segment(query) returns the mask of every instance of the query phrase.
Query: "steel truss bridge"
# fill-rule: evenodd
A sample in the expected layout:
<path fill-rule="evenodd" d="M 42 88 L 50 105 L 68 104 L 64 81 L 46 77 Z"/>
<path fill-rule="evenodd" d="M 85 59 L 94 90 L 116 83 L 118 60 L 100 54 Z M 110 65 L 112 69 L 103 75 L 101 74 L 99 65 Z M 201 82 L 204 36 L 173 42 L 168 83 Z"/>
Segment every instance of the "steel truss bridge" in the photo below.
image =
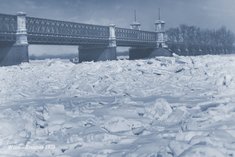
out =
<path fill-rule="evenodd" d="M 61 21 L 57 20 L 52 20 L 40 18 L 30 17 L 26 16 L 26 23 L 27 39 L 29 44 L 36 44 L 59 45 L 102 45 L 104 46 L 109 44 L 110 36 L 110 31 L 109 26 L 105 26 L 88 24 Z M 157 39 L 157 33 L 148 31 L 137 30 L 115 27 L 116 45 L 119 46 L 124 46 L 133 47 L 137 46 L 144 47 L 155 47 Z M 17 15 L 12 15 L 0 14 L 0 42 L 16 42 L 17 24 Z"/>
<path fill-rule="evenodd" d="M 86 61 L 95 61 L 114 60 L 117 58 L 116 51 L 116 47 L 120 46 L 125 47 L 130 47 L 129 52 L 129 58 L 132 59 L 146 58 L 153 57 L 157 55 L 166 54 L 168 57 L 172 53 L 164 49 L 158 50 L 162 47 L 166 47 L 164 39 L 164 21 L 158 20 L 155 24 L 156 31 L 144 31 L 139 29 L 140 23 L 133 23 L 131 29 L 117 27 L 113 25 L 106 26 L 89 24 L 71 22 L 39 18 L 32 17 L 28 16 L 24 13 L 19 13 L 15 15 L 0 14 L 0 66 L 5 65 L 13 65 L 29 61 L 28 52 L 28 45 L 34 44 L 45 45 L 74 45 L 79 46 L 79 62 Z"/>

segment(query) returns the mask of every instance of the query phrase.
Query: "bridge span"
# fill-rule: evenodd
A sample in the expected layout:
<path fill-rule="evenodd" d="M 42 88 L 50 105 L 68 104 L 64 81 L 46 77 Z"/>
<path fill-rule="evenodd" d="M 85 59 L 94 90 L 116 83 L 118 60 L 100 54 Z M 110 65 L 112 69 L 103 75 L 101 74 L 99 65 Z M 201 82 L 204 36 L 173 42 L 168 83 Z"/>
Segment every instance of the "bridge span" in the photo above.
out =
<path fill-rule="evenodd" d="M 79 46 L 79 61 L 89 61 L 112 60 L 116 59 L 116 47 L 118 46 L 131 47 L 129 54 L 131 59 L 136 59 L 148 57 L 152 57 L 158 55 L 170 55 L 170 52 L 165 49 L 165 40 L 164 21 L 158 20 L 155 24 L 156 31 L 146 31 L 140 30 L 140 24 L 136 21 L 132 24 L 130 29 L 117 27 L 114 25 L 105 26 L 70 22 L 31 17 L 27 17 L 25 13 L 19 13 L 15 15 L 0 14 L 0 65 L 11 65 L 18 64 L 22 62 L 29 62 L 28 51 L 28 47 L 30 44 L 51 45 L 74 45 Z"/>

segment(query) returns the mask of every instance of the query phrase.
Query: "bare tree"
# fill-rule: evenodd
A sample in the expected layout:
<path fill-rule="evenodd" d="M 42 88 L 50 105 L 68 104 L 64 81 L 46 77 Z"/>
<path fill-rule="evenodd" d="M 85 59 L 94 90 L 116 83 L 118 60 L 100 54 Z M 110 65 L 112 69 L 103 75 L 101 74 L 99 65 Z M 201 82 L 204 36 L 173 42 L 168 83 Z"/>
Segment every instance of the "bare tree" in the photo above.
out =
<path fill-rule="evenodd" d="M 225 27 L 224 26 L 217 30 L 201 29 L 198 27 L 194 26 L 182 25 L 178 26 L 180 27 L 174 28 L 170 28 L 167 32 L 168 39 L 168 43 L 170 43 L 170 45 L 174 45 L 174 49 L 178 50 L 178 49 L 186 51 L 188 50 L 191 51 L 191 55 L 195 54 L 194 51 L 198 54 L 219 53 L 225 53 L 229 51 L 231 53 L 233 49 L 233 45 L 235 41 L 235 37 L 233 33 Z"/>

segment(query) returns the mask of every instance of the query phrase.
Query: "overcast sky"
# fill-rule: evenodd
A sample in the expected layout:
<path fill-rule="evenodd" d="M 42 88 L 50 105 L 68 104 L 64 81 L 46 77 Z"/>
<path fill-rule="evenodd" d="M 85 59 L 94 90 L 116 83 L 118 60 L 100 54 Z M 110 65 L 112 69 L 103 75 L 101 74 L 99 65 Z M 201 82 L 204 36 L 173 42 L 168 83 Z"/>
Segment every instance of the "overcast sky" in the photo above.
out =
<path fill-rule="evenodd" d="M 0 13 L 16 14 L 16 12 L 21 11 L 26 12 L 28 16 L 32 16 L 71 21 L 105 25 L 111 24 L 115 24 L 120 27 L 129 27 L 129 25 L 134 19 L 133 14 L 134 10 L 137 10 L 137 19 L 142 25 L 142 29 L 147 30 L 153 30 L 154 22 L 158 16 L 158 8 L 161 8 L 162 19 L 166 21 L 167 28 L 171 27 L 175 27 L 181 24 L 195 25 L 204 28 L 218 28 L 224 25 L 225 26 L 235 32 L 235 0 L 0 0 Z"/>

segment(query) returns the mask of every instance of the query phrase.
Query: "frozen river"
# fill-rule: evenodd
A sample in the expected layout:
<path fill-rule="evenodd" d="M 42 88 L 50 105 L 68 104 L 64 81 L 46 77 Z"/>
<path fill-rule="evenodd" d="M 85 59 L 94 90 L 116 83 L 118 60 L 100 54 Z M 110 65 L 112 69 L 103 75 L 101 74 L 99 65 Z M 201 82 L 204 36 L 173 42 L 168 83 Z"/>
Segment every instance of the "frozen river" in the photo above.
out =
<path fill-rule="evenodd" d="M 17 66 L 5 67 L 0 67 L 0 156 L 7 157 L 13 156 L 42 157 L 52 156 L 67 157 L 101 157 L 111 156 L 118 157 L 122 156 L 135 157 L 235 157 L 235 55 L 219 56 L 209 56 L 183 57 L 176 56 L 171 58 L 161 57 L 153 59 L 132 61 L 124 60 L 91 63 L 74 64 L 64 60 L 54 60 L 34 61 Z"/>

